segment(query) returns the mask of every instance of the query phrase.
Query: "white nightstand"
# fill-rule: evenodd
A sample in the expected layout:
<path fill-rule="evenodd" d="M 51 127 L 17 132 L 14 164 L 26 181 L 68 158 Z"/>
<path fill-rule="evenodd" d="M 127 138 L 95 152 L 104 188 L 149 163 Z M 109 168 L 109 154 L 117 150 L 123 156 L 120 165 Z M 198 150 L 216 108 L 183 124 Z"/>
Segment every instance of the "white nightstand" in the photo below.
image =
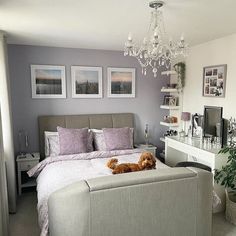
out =
<path fill-rule="evenodd" d="M 144 144 L 137 144 L 133 146 L 135 146 L 135 148 L 136 148 L 144 150 L 151 153 L 155 156 L 156 156 L 156 153 L 157 147 L 151 144 L 148 145 Z"/>
<path fill-rule="evenodd" d="M 39 163 L 40 155 L 39 153 L 31 153 L 33 154 L 18 155 L 16 160 L 17 162 L 18 183 L 19 196 L 22 192 L 22 188 L 33 187 L 31 186 L 36 186 L 36 182 L 34 178 L 30 178 L 26 183 L 22 183 L 22 172 L 25 172 L 29 170 Z"/>

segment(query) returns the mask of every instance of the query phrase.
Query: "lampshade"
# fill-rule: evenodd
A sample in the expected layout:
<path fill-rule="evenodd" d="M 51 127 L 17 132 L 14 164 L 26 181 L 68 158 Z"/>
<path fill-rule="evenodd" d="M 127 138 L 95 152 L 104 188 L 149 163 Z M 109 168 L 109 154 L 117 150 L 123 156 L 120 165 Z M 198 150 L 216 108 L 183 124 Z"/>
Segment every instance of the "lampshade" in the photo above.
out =
<path fill-rule="evenodd" d="M 190 119 L 191 113 L 187 112 L 182 112 L 181 116 L 181 120 L 184 121 L 189 121 Z"/>

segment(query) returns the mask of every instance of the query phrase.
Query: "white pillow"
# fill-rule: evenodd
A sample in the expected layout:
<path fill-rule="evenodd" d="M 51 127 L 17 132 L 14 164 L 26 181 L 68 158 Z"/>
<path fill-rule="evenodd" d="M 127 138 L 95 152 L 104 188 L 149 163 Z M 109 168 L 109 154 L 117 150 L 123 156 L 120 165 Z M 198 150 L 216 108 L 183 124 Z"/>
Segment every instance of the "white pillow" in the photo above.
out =
<path fill-rule="evenodd" d="M 58 156 L 60 152 L 59 141 L 58 132 L 52 132 L 46 131 L 44 132 L 45 136 L 45 155 L 46 157 L 51 156 Z"/>

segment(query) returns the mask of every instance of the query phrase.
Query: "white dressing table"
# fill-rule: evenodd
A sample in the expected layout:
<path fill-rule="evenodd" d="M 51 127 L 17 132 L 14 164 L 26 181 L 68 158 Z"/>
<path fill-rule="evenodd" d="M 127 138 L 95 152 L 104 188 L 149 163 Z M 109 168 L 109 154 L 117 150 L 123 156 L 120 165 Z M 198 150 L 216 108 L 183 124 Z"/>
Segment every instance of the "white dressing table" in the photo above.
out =
<path fill-rule="evenodd" d="M 212 169 L 213 175 L 215 169 L 219 169 L 226 164 L 227 160 L 227 154 L 219 154 L 220 148 L 212 145 L 204 145 L 201 140 L 197 138 L 179 137 L 165 137 L 165 163 L 169 166 L 173 167 L 179 162 L 187 161 L 191 161 L 201 163 L 208 166 Z M 214 183 L 214 189 L 220 198 L 221 198 L 222 204 L 215 209 L 214 212 L 219 212 L 225 210 L 225 198 L 224 187 Z"/>

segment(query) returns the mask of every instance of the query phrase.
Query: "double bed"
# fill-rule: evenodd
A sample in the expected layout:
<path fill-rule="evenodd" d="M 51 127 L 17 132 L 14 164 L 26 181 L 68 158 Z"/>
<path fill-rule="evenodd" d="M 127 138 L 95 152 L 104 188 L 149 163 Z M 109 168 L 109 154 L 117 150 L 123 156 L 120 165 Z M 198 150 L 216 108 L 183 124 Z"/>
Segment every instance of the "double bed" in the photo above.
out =
<path fill-rule="evenodd" d="M 137 162 L 143 151 L 138 149 L 114 150 L 97 150 L 90 152 L 66 155 L 50 156 L 45 158 L 45 131 L 56 131 L 57 126 L 76 129 L 87 127 L 91 129 L 134 127 L 134 115 L 130 113 L 116 114 L 73 115 L 63 116 L 47 116 L 39 117 L 40 153 L 42 158 L 41 162 L 27 173 L 37 178 L 38 213 L 41 236 L 58 236 L 62 235 L 95 236 L 148 235 L 172 235 L 170 234 L 163 234 L 165 225 L 170 228 L 164 232 L 175 231 L 181 233 L 176 235 L 185 235 L 198 226 L 195 220 L 194 211 L 198 216 L 197 204 L 203 205 L 195 196 L 199 189 L 198 179 L 200 178 L 197 171 L 184 168 L 179 168 L 173 171 L 157 160 L 156 170 L 125 174 L 113 176 L 110 169 L 106 167 L 108 159 L 115 156 L 121 162 Z M 176 228 L 176 223 L 164 223 L 167 215 L 170 222 L 174 215 L 184 212 L 185 218 L 192 223 L 184 229 Z M 206 214 L 200 221 L 205 221 L 203 231 L 209 233 L 209 224 L 211 219 L 208 209 L 204 208 L 200 212 Z M 210 176 L 204 172 L 206 180 L 203 187 L 205 194 L 210 196 L 210 192 L 206 191 L 205 185 L 209 185 Z M 168 194 L 172 194 L 175 190 L 176 198 L 174 202 L 171 196 L 169 200 Z M 193 191 L 186 200 L 186 195 L 189 190 Z M 171 215 L 168 204 L 173 205 Z M 191 206 L 186 213 L 185 205 Z M 179 225 L 183 224 L 183 220 L 177 220 Z M 181 202 L 183 198 L 187 202 L 183 205 Z M 160 234 L 155 231 L 160 227 Z M 163 216 L 159 215 L 161 209 Z M 156 205 L 154 210 L 152 204 Z M 173 206 L 179 203 L 178 207 Z"/>

